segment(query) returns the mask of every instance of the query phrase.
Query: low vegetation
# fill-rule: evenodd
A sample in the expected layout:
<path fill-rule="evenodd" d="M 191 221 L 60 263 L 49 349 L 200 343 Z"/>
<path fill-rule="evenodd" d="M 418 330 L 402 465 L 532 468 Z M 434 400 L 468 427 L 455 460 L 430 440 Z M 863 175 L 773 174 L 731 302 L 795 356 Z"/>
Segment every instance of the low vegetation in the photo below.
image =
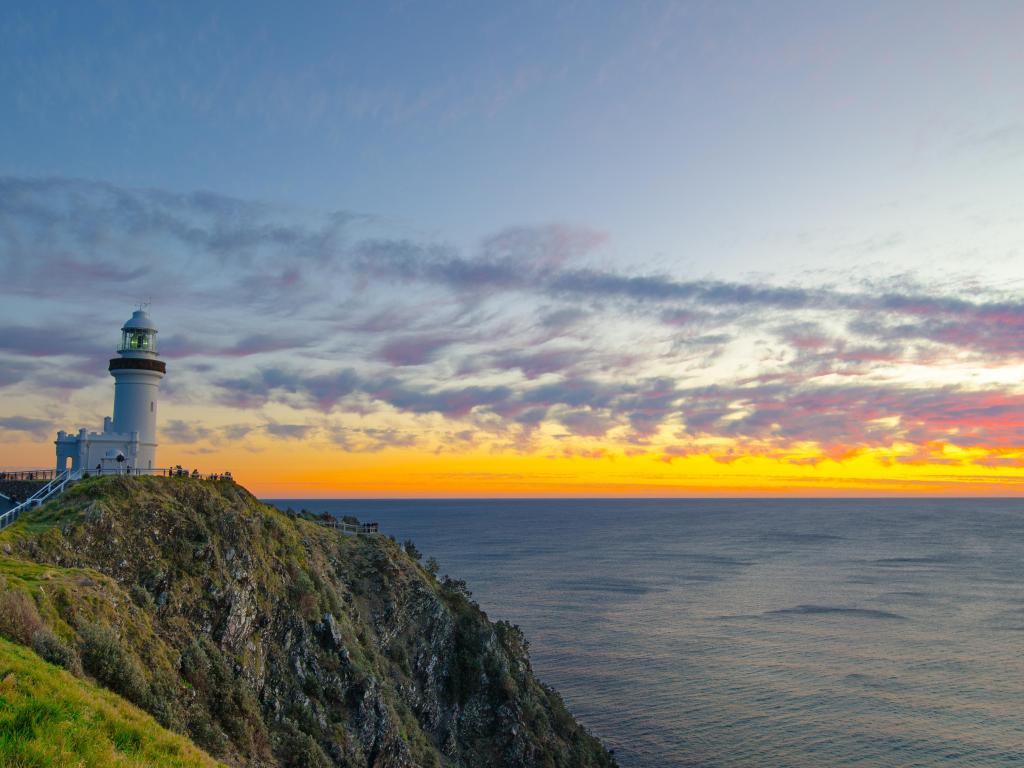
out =
<path fill-rule="evenodd" d="M 0 765 L 11 768 L 136 768 L 143 765 L 158 768 L 201 768 L 223 766 L 180 735 L 169 732 L 156 723 L 151 716 L 112 693 L 46 662 L 26 647 L 0 639 Z"/>

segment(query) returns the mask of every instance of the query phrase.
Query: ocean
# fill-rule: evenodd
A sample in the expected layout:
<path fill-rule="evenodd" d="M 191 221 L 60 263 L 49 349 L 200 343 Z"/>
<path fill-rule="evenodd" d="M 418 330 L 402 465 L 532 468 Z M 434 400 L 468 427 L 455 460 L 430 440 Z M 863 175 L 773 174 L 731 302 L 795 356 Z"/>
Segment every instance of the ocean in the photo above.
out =
<path fill-rule="evenodd" d="M 441 572 L 466 580 L 489 617 L 518 623 L 528 636 L 535 673 L 561 692 L 573 714 L 613 750 L 623 768 L 680 766 L 781 768 L 1024 765 L 1024 500 L 916 500 L 646 500 L 274 501 L 281 506 L 356 515 L 441 561 Z"/>

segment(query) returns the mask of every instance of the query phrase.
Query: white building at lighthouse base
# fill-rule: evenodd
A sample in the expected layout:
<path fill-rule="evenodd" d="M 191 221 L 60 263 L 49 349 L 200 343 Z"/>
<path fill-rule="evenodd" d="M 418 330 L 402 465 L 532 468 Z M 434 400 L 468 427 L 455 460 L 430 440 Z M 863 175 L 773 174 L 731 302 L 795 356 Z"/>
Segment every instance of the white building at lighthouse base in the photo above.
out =
<path fill-rule="evenodd" d="M 92 471 L 125 471 L 126 467 L 152 469 L 156 443 L 141 443 L 139 432 L 119 433 L 112 431 L 111 419 L 104 418 L 104 432 L 90 432 L 84 427 L 76 433 L 58 431 L 56 439 L 56 467 L 59 472 L 65 469 Z"/>

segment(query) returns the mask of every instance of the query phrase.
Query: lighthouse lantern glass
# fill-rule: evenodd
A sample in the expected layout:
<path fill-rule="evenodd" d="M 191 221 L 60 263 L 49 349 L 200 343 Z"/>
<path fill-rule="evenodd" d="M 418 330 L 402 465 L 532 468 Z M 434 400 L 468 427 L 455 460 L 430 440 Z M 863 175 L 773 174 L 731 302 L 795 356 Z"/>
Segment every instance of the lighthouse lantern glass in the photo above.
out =
<path fill-rule="evenodd" d="M 119 351 L 123 352 L 128 351 L 141 351 L 156 352 L 155 331 L 144 329 L 124 329 L 122 333 L 122 343 Z"/>

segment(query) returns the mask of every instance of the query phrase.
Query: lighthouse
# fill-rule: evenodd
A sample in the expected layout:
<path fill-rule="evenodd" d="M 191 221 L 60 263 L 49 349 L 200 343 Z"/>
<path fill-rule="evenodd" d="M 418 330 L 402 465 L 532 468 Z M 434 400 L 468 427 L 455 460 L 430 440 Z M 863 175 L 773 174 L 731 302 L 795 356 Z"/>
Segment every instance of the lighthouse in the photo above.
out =
<path fill-rule="evenodd" d="M 58 432 L 55 443 L 58 472 L 66 469 L 108 472 L 121 472 L 127 469 L 148 470 L 156 467 L 156 416 L 159 386 L 166 372 L 166 363 L 159 359 L 157 348 L 157 329 L 146 311 L 139 308 L 121 328 L 121 338 L 116 357 L 110 359 L 108 369 L 115 382 L 113 417 L 105 417 L 102 432 L 89 432 L 84 427 L 76 433 Z"/>

